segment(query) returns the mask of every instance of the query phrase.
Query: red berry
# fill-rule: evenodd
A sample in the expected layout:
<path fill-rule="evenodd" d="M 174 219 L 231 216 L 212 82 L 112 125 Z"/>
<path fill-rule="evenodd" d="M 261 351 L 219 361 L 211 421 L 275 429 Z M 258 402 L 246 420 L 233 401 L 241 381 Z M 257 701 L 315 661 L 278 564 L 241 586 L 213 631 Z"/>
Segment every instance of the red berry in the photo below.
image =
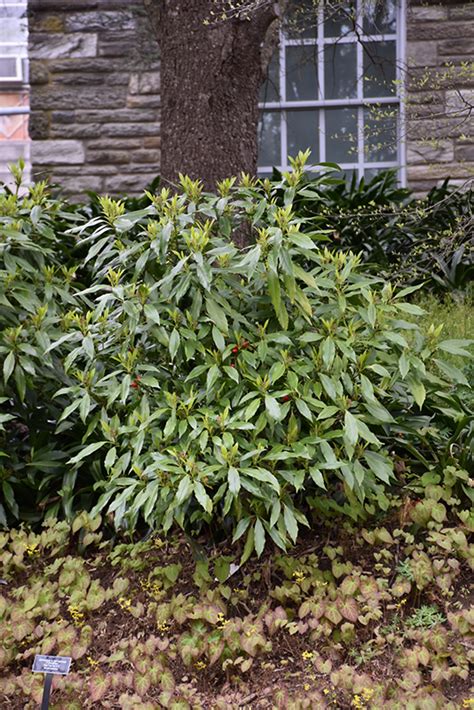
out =
<path fill-rule="evenodd" d="M 232 353 L 236 354 L 237 353 L 239 352 L 239 348 L 236 346 L 232 348 Z"/>
<path fill-rule="evenodd" d="M 282 398 L 284 402 L 285 402 L 290 400 L 290 396 L 288 395 L 284 395 L 286 396 L 282 396 L 284 397 Z"/>
<path fill-rule="evenodd" d="M 235 368 L 235 364 L 233 363 L 231 363 L 230 366 L 231 368 Z"/>
<path fill-rule="evenodd" d="M 243 349 L 247 349 L 249 346 L 249 340 L 248 342 L 247 340 L 242 343 L 242 347 Z"/>

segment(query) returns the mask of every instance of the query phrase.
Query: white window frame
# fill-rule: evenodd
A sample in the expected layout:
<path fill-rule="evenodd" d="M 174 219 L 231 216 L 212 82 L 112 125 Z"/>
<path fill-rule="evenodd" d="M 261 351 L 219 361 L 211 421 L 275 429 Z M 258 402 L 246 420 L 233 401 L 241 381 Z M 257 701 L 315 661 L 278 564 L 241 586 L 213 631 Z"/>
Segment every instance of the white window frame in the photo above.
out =
<path fill-rule="evenodd" d="M 7 90 L 14 88 L 20 88 L 28 83 L 27 58 L 27 42 L 26 35 L 23 33 L 23 39 L 16 38 L 12 41 L 0 41 L 0 59 L 12 59 L 16 61 L 16 73 L 12 76 L 8 76 L 0 75 L 0 89 Z M 23 14 L 14 15 L 10 16 L 18 19 L 19 23 L 26 16 L 27 6 L 27 0 L 0 0 L 0 23 L 3 16 L 2 10 L 6 12 L 5 16 L 9 17 L 9 9 L 16 8 L 20 10 Z"/>
<path fill-rule="evenodd" d="M 406 149 L 404 135 L 405 121 L 404 90 L 406 43 L 406 0 L 397 0 L 396 32 L 392 34 L 366 35 L 359 33 L 358 39 L 352 34 L 339 37 L 324 37 L 324 11 L 322 2 L 318 8 L 317 38 L 288 38 L 281 29 L 279 41 L 279 85 L 280 95 L 286 91 L 286 46 L 317 46 L 318 100 L 290 101 L 283 100 L 260 102 L 259 107 L 262 111 L 280 111 L 280 164 L 276 166 L 259 165 L 258 170 L 259 174 L 269 174 L 274 166 L 281 170 L 289 170 L 286 111 L 292 109 L 319 109 L 319 162 L 326 162 L 325 109 L 337 108 L 357 107 L 357 157 L 353 162 L 339 163 L 342 170 L 356 170 L 359 179 L 363 176 L 365 169 L 397 169 L 401 185 L 406 185 Z M 363 51 L 362 42 L 394 41 L 396 49 L 396 93 L 392 96 L 383 96 L 371 98 L 363 97 Z M 364 108 L 371 106 L 392 106 L 398 110 L 397 127 L 397 160 L 373 162 L 366 161 L 364 155 Z M 356 45 L 357 57 L 357 97 L 345 99 L 324 99 L 324 48 L 329 45 L 351 43 Z M 356 0 L 358 25 L 361 26 L 363 0 Z M 318 166 L 308 165 L 307 170 L 313 170 Z"/>

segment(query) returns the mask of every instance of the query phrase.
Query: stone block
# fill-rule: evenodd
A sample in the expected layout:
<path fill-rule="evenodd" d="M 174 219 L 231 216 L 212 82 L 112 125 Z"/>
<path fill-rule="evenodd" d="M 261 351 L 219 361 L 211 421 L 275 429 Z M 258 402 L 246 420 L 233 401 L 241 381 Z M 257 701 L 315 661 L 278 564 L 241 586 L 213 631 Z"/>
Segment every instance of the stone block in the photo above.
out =
<path fill-rule="evenodd" d="M 121 138 L 119 142 L 115 139 L 111 138 L 103 138 L 96 140 L 87 140 L 87 149 L 96 150 L 113 150 L 118 148 L 122 150 L 127 150 L 140 149 L 142 146 L 142 141 L 140 138 L 132 139 L 127 139 Z"/>
<path fill-rule="evenodd" d="M 126 103 L 126 93 L 124 87 L 109 87 L 105 86 L 101 87 L 100 91 L 93 87 L 83 87 L 75 91 L 66 86 L 50 85 L 46 86 L 39 86 L 31 97 L 32 106 L 37 106 L 44 110 L 48 109 L 55 110 L 74 110 L 78 108 L 92 109 L 99 108 L 105 108 L 109 109 L 125 107 Z"/>
<path fill-rule="evenodd" d="M 408 70 L 413 67 L 418 67 L 437 66 L 439 62 L 437 42 L 433 41 L 410 41 L 407 46 Z"/>
<path fill-rule="evenodd" d="M 83 74 L 90 73 L 103 73 L 104 75 L 111 71 L 116 72 L 120 71 L 128 74 L 130 69 L 128 57 L 102 58 L 98 57 L 86 58 L 76 58 L 72 61 L 68 59 L 48 60 L 48 68 L 51 73 L 58 74 L 63 74 L 71 72 L 79 72 Z"/>
<path fill-rule="evenodd" d="M 474 87 L 474 74 L 466 62 L 466 67 L 458 66 L 416 67 L 412 67 L 408 74 L 406 83 L 408 93 L 419 92 L 447 90 L 453 90 L 457 87 L 463 91 Z"/>
<path fill-rule="evenodd" d="M 450 162 L 454 161 L 454 145 L 452 140 L 441 139 L 439 140 L 434 139 L 429 141 L 408 142 L 407 149 L 407 163 L 411 165 L 435 162 Z"/>
<path fill-rule="evenodd" d="M 160 150 L 146 149 L 141 149 L 143 150 L 134 151 L 133 156 L 133 161 L 141 164 L 144 163 L 151 163 L 155 164 L 159 163 L 161 155 Z"/>
<path fill-rule="evenodd" d="M 467 179 L 474 174 L 474 166 L 468 164 L 464 165 L 457 163 L 445 163 L 441 164 L 433 164 L 428 167 L 425 165 L 408 166 L 407 171 L 407 175 L 409 182 L 414 181 L 421 181 L 429 179 L 434 181 L 443 180 L 447 178 Z"/>
<path fill-rule="evenodd" d="M 84 193 L 87 191 L 102 192 L 103 187 L 104 178 L 100 176 L 88 175 L 80 175 L 80 176 L 68 178 L 67 176 L 60 176 L 60 179 L 55 180 L 60 184 L 60 189 L 68 195 L 72 201 L 82 201 L 84 198 Z M 56 173 L 52 173 L 52 180 L 56 177 Z"/>
<path fill-rule="evenodd" d="M 46 84 L 50 81 L 50 75 L 47 67 L 45 63 L 41 61 L 30 60 L 29 65 L 29 80 L 31 85 Z"/>
<path fill-rule="evenodd" d="M 110 175 L 117 174 L 119 170 L 117 166 L 109 165 L 104 166 L 100 165 L 85 165 L 81 166 L 54 166 L 54 173 L 59 176 L 90 175 L 94 176 L 101 175 Z"/>
<path fill-rule="evenodd" d="M 409 7 L 408 14 L 408 22 L 417 21 L 445 21 L 448 17 L 448 8 L 440 5 L 436 5 L 432 6 L 415 6 Z"/>
<path fill-rule="evenodd" d="M 412 96 L 406 101 L 406 116 L 409 121 L 430 120 L 430 119 L 437 120 L 442 119 L 445 113 L 445 105 L 444 100 L 440 99 L 439 101 L 417 101 L 417 95 Z"/>
<path fill-rule="evenodd" d="M 128 78 L 125 72 L 114 73 L 109 70 L 108 72 L 84 73 L 78 71 L 52 75 L 52 83 L 65 86 L 70 85 L 75 87 L 86 86 L 93 86 L 100 87 L 105 85 L 109 87 L 116 86 L 123 86 L 128 88 Z"/>
<path fill-rule="evenodd" d="M 32 29 L 36 32 L 57 33 L 64 32 L 64 16 L 60 14 L 46 14 L 46 16 L 39 16 L 38 21 L 33 23 L 32 24 Z"/>
<path fill-rule="evenodd" d="M 157 171 L 152 172 L 144 172 L 131 175 L 118 175 L 105 178 L 105 189 L 108 193 L 118 195 L 116 194 L 122 195 L 125 193 L 131 195 L 140 195 L 148 184 L 156 177 Z"/>
<path fill-rule="evenodd" d="M 161 148 L 161 139 L 160 135 L 155 137 L 145 137 L 143 140 L 143 144 L 144 148 L 159 149 Z"/>
<path fill-rule="evenodd" d="M 50 129 L 50 137 L 57 139 L 68 138 L 81 139 L 85 139 L 89 138 L 94 139 L 100 137 L 102 132 L 103 124 L 99 123 L 95 124 L 74 124 L 52 123 Z"/>
<path fill-rule="evenodd" d="M 151 123 L 120 123 L 104 125 L 102 135 L 120 138 L 121 137 L 155 136 L 160 134 L 160 124 L 149 122 Z"/>
<path fill-rule="evenodd" d="M 79 141 L 75 140 L 44 140 L 42 141 L 34 141 L 32 144 L 32 163 L 36 165 L 46 165 L 67 164 L 71 165 L 78 164 L 83 164 L 85 160 L 85 153 L 83 144 Z"/>
<path fill-rule="evenodd" d="M 76 122 L 76 115 L 75 111 L 53 111 L 51 114 L 51 119 L 54 124 L 60 123 L 61 124 L 66 124 L 70 125 Z"/>
<path fill-rule="evenodd" d="M 435 138 L 439 140 L 444 139 L 451 139 L 470 132 L 466 121 L 454 116 L 438 119 L 430 119 L 414 120 L 408 115 L 406 132 L 409 140 L 416 141 L 426 141 Z"/>
<path fill-rule="evenodd" d="M 451 41 L 442 41 L 438 43 L 438 51 L 443 60 L 448 56 L 462 56 L 466 55 L 465 59 L 474 55 L 474 38 L 470 39 L 463 39 L 461 34 L 459 39 L 455 42 Z"/>
<path fill-rule="evenodd" d="M 130 152 L 118 150 L 100 151 L 95 150 L 88 147 L 87 152 L 87 162 L 91 164 L 97 163 L 102 164 L 125 164 L 130 162 Z"/>
<path fill-rule="evenodd" d="M 457 4 L 457 3 L 449 7 L 449 19 L 451 20 L 470 21 L 474 21 L 474 4 L 471 2 L 464 2 L 466 3 Z"/>
<path fill-rule="evenodd" d="M 68 32 L 99 32 L 103 30 L 112 30 L 117 31 L 134 30 L 136 26 L 136 18 L 133 12 L 126 10 L 116 10 L 106 11 L 92 11 L 94 10 L 73 13 L 67 16 L 65 22 L 65 27 Z"/>
<path fill-rule="evenodd" d="M 138 62 L 139 56 L 137 48 L 137 35 L 133 32 L 107 32 L 100 35 L 99 39 L 98 56 L 104 57 L 127 56 L 129 61 L 130 68 L 139 67 Z"/>
<path fill-rule="evenodd" d="M 470 89 L 464 89 L 460 88 L 459 90 L 451 90 L 446 92 L 446 109 L 452 112 L 472 112 L 472 108 L 474 105 L 474 90 Z"/>
<path fill-rule="evenodd" d="M 28 158 L 30 153 L 30 141 L 2 140 L 0 143 L 0 163 L 16 162 L 21 158 Z"/>
<path fill-rule="evenodd" d="M 474 144 L 465 144 L 461 143 L 456 145 L 455 150 L 455 159 L 460 162 L 470 162 L 474 170 Z"/>
<path fill-rule="evenodd" d="M 160 94 L 160 74 L 158 70 L 154 72 L 133 73 L 130 75 L 129 90 L 130 94 Z"/>
<path fill-rule="evenodd" d="M 52 34 L 35 33 L 30 34 L 29 47 L 29 53 L 30 59 L 54 59 L 64 57 L 70 59 L 78 57 L 95 57 L 97 54 L 97 35 L 93 34 L 78 33 L 66 35 L 62 34 Z"/>
<path fill-rule="evenodd" d="M 407 30 L 407 41 L 438 40 L 451 39 L 455 41 L 474 36 L 474 23 L 463 23 L 451 22 L 418 22 L 408 23 Z"/>
<path fill-rule="evenodd" d="M 75 113 L 76 121 L 82 123 L 89 123 L 93 122 L 110 123 L 143 122 L 156 121 L 156 111 L 152 110 L 146 110 L 128 109 L 124 108 L 110 111 L 106 109 L 90 111 L 86 110 L 77 110 Z"/>
<path fill-rule="evenodd" d="M 161 99 L 159 95 L 138 95 L 132 96 L 128 95 L 126 103 L 127 107 L 132 108 L 159 108 L 161 105 Z"/>
<path fill-rule="evenodd" d="M 44 140 L 49 137 L 50 121 L 49 112 L 39 111 L 33 111 L 30 113 L 28 127 L 30 138 L 34 140 Z"/>

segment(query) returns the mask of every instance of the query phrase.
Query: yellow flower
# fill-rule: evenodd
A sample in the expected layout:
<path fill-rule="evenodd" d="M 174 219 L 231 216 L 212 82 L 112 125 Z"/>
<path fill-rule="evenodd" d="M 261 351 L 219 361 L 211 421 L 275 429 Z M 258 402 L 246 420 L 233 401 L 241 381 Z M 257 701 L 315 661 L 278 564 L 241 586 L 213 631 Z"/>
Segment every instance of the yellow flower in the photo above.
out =
<path fill-rule="evenodd" d="M 78 607 L 74 605 L 69 605 L 68 610 L 72 618 L 73 622 L 75 626 L 80 627 L 84 625 L 84 613 L 80 611 Z"/>
<path fill-rule="evenodd" d="M 299 571 L 295 571 L 292 576 L 295 581 L 297 582 L 301 582 L 305 580 L 306 578 L 305 574 L 303 572 Z"/>
<path fill-rule="evenodd" d="M 314 657 L 314 653 L 309 651 L 303 651 L 302 654 L 302 658 L 306 660 L 312 660 Z"/>
<path fill-rule="evenodd" d="M 374 693 L 373 689 L 369 688 L 363 688 L 361 693 L 363 698 L 365 701 L 369 701 L 372 697 Z"/>

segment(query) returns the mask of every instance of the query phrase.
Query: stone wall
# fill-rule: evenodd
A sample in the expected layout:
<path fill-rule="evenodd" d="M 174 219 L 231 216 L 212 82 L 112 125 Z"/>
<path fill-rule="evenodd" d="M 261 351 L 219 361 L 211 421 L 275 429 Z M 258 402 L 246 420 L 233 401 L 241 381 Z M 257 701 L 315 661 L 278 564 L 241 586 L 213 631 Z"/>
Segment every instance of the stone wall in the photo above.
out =
<path fill-rule="evenodd" d="M 160 158 L 159 117 L 160 95 L 158 46 L 143 8 L 143 0 L 29 0 L 29 37 L 31 96 L 30 136 L 33 140 L 32 153 L 33 173 L 35 177 L 49 176 L 63 187 L 66 193 L 78 198 L 88 189 L 113 194 L 137 194 L 159 171 Z M 408 73 L 405 132 L 408 182 L 419 193 L 449 176 L 460 184 L 474 176 L 474 32 L 474 2 L 454 0 L 407 0 L 407 59 Z"/>
<path fill-rule="evenodd" d="M 432 1 L 428 0 L 408 0 L 407 31 L 408 91 L 406 109 L 407 161 L 407 176 L 409 185 L 419 192 L 425 191 L 449 176 L 459 185 L 474 178 L 474 2 L 454 0 Z"/>
<path fill-rule="evenodd" d="M 31 98 L 30 136 L 33 140 L 32 149 L 33 174 L 37 179 L 48 176 L 74 198 L 80 198 L 87 189 L 112 194 L 137 194 L 158 174 L 160 161 L 159 114 L 160 97 L 158 45 L 149 25 L 141 0 L 29 0 L 29 43 Z"/>

